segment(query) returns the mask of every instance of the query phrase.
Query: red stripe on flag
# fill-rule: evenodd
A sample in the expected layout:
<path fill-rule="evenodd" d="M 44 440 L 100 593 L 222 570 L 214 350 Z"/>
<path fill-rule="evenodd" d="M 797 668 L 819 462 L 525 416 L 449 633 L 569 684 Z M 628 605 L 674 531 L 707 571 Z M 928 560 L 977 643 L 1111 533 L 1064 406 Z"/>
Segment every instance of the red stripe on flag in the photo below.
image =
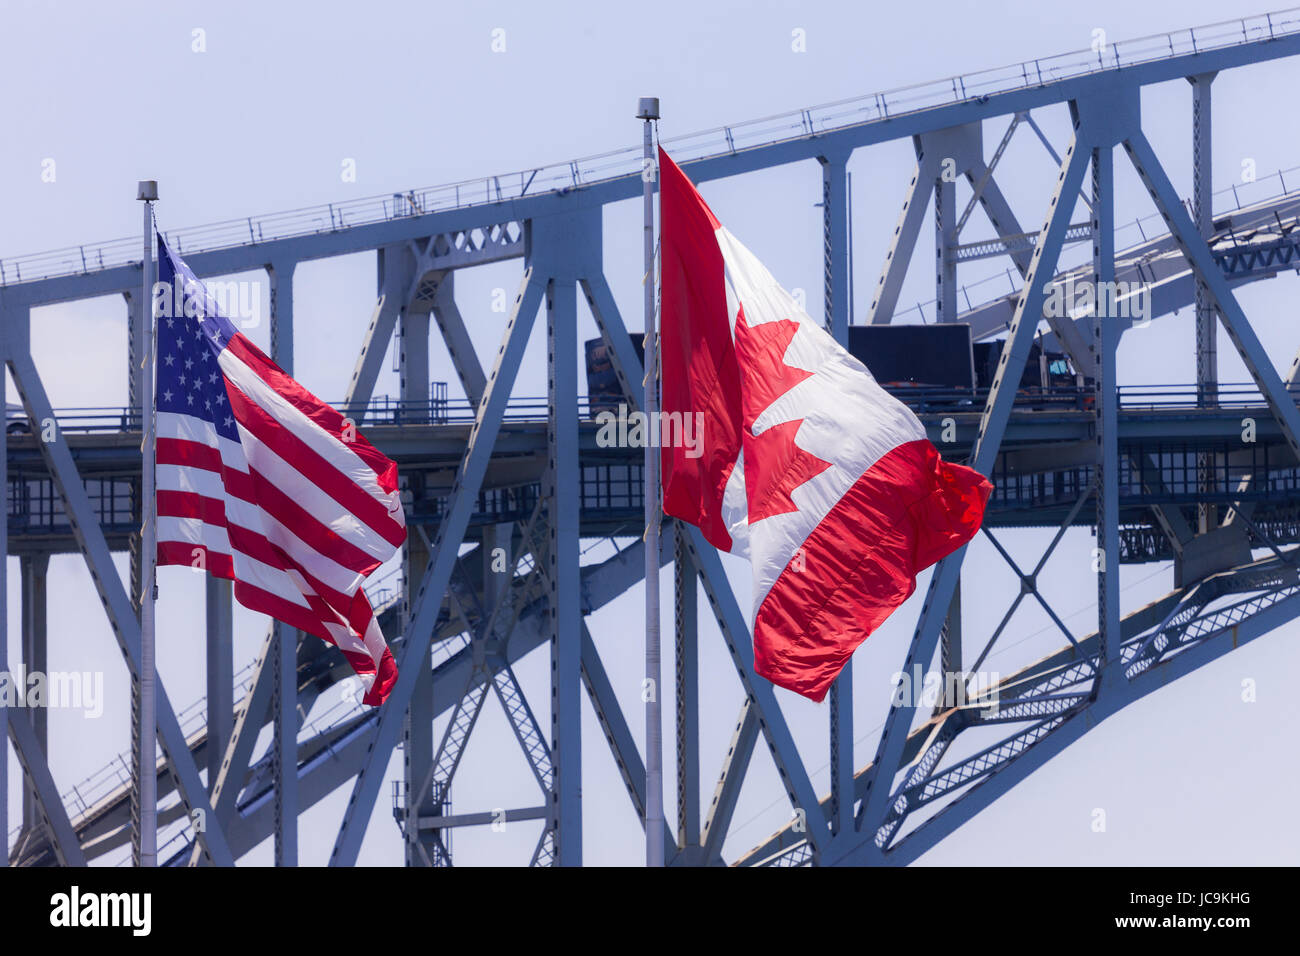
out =
<path fill-rule="evenodd" d="M 854 651 L 914 590 L 916 573 L 961 547 L 978 531 L 992 484 L 977 471 L 943 461 L 928 439 L 897 445 L 862 476 L 812 532 L 763 600 L 754 622 L 755 671 L 770 681 L 819 702 Z"/>
<path fill-rule="evenodd" d="M 280 423 L 237 388 L 231 387 L 229 391 L 232 410 L 240 424 L 282 459 L 392 545 L 399 546 L 405 541 L 405 529 L 390 515 L 385 507 L 334 465 L 320 456 L 286 426 Z"/>
<path fill-rule="evenodd" d="M 373 470 L 380 486 L 388 493 L 397 490 L 397 465 L 376 449 L 358 432 L 345 439 L 345 430 L 349 430 L 348 422 L 342 414 L 310 393 L 286 373 L 240 332 L 228 341 L 226 347 L 266 383 L 325 431 L 341 441 L 346 441 L 349 448 Z"/>
<path fill-rule="evenodd" d="M 158 437 L 155 463 L 162 465 L 174 465 L 192 467 L 220 473 L 222 469 L 222 462 L 219 450 L 215 447 L 184 439 Z"/>
<path fill-rule="evenodd" d="M 160 490 L 157 495 L 159 517 L 169 517 L 199 519 L 205 524 L 226 527 L 227 521 L 224 501 L 191 492 Z"/>
<path fill-rule="evenodd" d="M 203 563 L 201 568 L 216 577 L 231 580 L 235 579 L 232 555 L 213 551 L 197 543 L 176 541 L 160 541 L 158 545 L 157 562 L 159 566 L 187 566 L 195 569 L 196 551 L 200 552 Z"/>

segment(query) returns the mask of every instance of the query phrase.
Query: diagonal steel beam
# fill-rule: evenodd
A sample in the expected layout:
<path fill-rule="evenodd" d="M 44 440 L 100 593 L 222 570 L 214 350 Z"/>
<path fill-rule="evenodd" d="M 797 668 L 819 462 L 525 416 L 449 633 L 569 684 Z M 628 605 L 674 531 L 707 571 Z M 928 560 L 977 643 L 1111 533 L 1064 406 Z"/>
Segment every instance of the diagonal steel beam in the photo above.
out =
<path fill-rule="evenodd" d="M 794 809 L 804 816 L 809 841 L 819 850 L 830 838 L 826 812 L 817 797 L 775 695 L 774 685 L 756 676 L 753 667 L 752 638 L 715 549 L 705 541 L 697 527 L 683 527 L 690 533 L 685 539 L 692 561 L 698 570 L 707 596 L 747 696 L 754 704 L 759 724 L 767 742 L 783 785 Z"/>
<path fill-rule="evenodd" d="M 1215 263 L 1207 242 L 1195 227 L 1144 134 L 1137 129 L 1122 143 L 1185 259 L 1204 285 L 1229 337 L 1273 413 L 1293 454 L 1300 460 L 1300 412 L 1233 294 L 1221 269 Z"/>
<path fill-rule="evenodd" d="M 743 782 L 757 741 L 758 729 L 757 713 L 751 700 L 747 698 L 742 705 L 730 746 L 723 763 L 702 837 L 702 858 L 706 865 L 720 858 L 722 846 L 732 821 Z"/>
<path fill-rule="evenodd" d="M 36 793 L 37 804 L 60 866 L 86 866 L 87 862 L 77 834 L 71 823 L 49 770 L 47 760 L 30 722 L 22 715 L 8 719 L 8 736 L 12 741 L 20 764 Z M 7 794 L 0 794 L 0 799 L 7 801 Z M 5 749 L 0 746 L 0 756 Z M 0 710 L 8 710 L 1 705 Z"/>
<path fill-rule="evenodd" d="M 645 823 L 646 772 L 642 758 L 584 619 L 581 628 L 582 637 L 581 658 L 582 678 L 592 705 L 623 780 L 633 807 L 644 830 Z M 678 848 L 665 827 L 664 840 L 664 859 L 670 861 Z"/>
<path fill-rule="evenodd" d="M 590 309 L 611 352 L 614 368 L 630 410 L 640 409 L 645 391 L 641 386 L 644 376 L 643 364 L 637 355 L 605 277 L 598 273 L 580 281 Z"/>
<path fill-rule="evenodd" d="M 454 272 L 448 271 L 439 280 L 432 305 L 431 311 L 439 327 L 446 347 L 466 395 L 472 406 L 477 407 L 481 400 L 486 387 L 487 381 L 476 351 L 456 302 L 454 292 Z"/>
<path fill-rule="evenodd" d="M 1066 153 L 1026 279 L 1025 291 L 1019 301 L 982 416 L 971 465 L 986 476 L 992 471 L 1026 360 L 1042 313 L 1045 290 L 1053 274 L 1090 158 L 1089 144 L 1084 128 L 1078 128 Z M 872 835 L 885 812 L 916 705 L 912 703 L 891 707 L 878 746 L 866 796 L 861 805 L 857 820 L 858 830 Z M 902 670 L 908 674 L 920 661 L 930 661 L 955 590 L 965 552 L 965 546 L 937 563 Z"/>
<path fill-rule="evenodd" d="M 39 442 L 42 456 L 62 499 L 70 524 L 132 676 L 139 673 L 141 646 L 140 627 L 87 494 L 66 441 L 56 435 L 56 440 Z M 199 811 L 207 824 L 198 836 L 214 863 L 232 866 L 234 862 L 218 821 L 212 809 L 187 742 L 160 680 L 157 684 L 157 721 L 160 741 L 178 783 L 179 792 L 189 812 Z M 8 364 L 30 420 L 40 423 L 57 421 L 30 354 L 9 354 Z"/>
<path fill-rule="evenodd" d="M 331 856 L 331 865 L 354 865 L 391 754 L 401 730 L 403 718 L 420 673 L 416 663 L 422 660 L 430 645 L 436 620 L 457 555 L 499 432 L 508 398 L 525 350 L 547 280 L 528 267 L 525 273 L 494 367 L 468 439 L 468 444 L 447 501 L 447 511 L 439 526 L 433 554 L 416 599 L 411 624 L 403 646 L 398 678 L 381 712 L 378 726 L 358 775 Z"/>
<path fill-rule="evenodd" d="M 411 252 L 404 243 L 380 248 L 378 254 L 379 294 L 364 337 L 360 354 L 345 395 L 344 403 L 350 414 L 355 415 L 369 403 L 400 314 L 408 300 L 412 278 Z"/>
<path fill-rule="evenodd" d="M 887 324 L 891 321 L 921 227 L 924 221 L 930 194 L 939 171 L 939 157 L 923 152 L 918 158 L 883 267 L 868 315 L 867 324 Z"/>
<path fill-rule="evenodd" d="M 272 656 L 276 648 L 275 627 L 268 627 L 265 640 L 257 658 L 248 691 L 238 706 L 231 735 L 225 749 L 220 769 L 212 793 L 212 801 L 219 825 L 225 828 L 235 814 L 239 792 L 250 768 L 252 754 L 259 734 L 267 719 L 273 691 Z M 192 866 L 203 862 L 201 847 L 195 846 L 188 862 Z"/>

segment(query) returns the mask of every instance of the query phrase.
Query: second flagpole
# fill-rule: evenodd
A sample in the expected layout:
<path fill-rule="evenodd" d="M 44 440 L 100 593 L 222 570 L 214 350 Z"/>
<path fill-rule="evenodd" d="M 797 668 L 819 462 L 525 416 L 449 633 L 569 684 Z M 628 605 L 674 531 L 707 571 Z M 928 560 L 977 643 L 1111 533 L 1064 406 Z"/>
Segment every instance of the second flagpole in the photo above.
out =
<path fill-rule="evenodd" d="M 644 467 L 646 624 L 645 658 L 646 672 L 645 700 L 646 704 L 646 866 L 664 867 L 665 823 L 663 805 L 663 783 L 659 574 L 660 570 L 660 483 L 658 442 L 646 441 Z M 645 411 L 649 429 L 655 428 L 658 416 L 658 380 L 657 335 L 655 324 L 656 301 L 654 221 L 654 195 L 657 178 L 657 165 L 654 153 L 654 126 L 659 118 L 659 100 L 653 96 L 639 99 L 637 115 L 643 122 L 644 281 L 644 329 Z"/>
<path fill-rule="evenodd" d="M 157 199 L 157 182 L 140 181 L 136 198 L 143 202 L 142 299 L 140 307 L 143 321 L 141 350 L 144 368 L 141 393 L 142 429 L 141 630 L 141 654 L 138 726 L 134 729 L 139 742 L 139 867 L 157 866 L 157 829 L 156 820 L 157 792 L 155 662 L 156 553 L 157 549 L 155 478 L 154 379 L 154 317 L 153 308 L 154 252 L 153 204 Z"/>

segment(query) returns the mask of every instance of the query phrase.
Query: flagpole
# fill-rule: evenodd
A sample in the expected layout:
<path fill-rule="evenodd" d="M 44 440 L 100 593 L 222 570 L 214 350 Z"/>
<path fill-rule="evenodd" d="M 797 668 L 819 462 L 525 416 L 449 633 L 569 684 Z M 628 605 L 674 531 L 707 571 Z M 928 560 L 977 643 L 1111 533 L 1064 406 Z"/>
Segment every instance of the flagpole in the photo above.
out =
<path fill-rule="evenodd" d="M 645 656 L 646 676 L 646 772 L 646 866 L 661 868 L 664 864 L 664 832 L 662 742 L 659 564 L 660 548 L 660 483 L 658 442 L 646 440 L 644 465 L 646 624 Z M 637 115 L 643 122 L 644 281 L 644 316 L 645 392 L 644 409 L 647 416 L 647 437 L 657 428 L 658 406 L 658 355 L 655 322 L 656 301 L 654 221 L 654 196 L 657 163 L 654 153 L 654 125 L 659 118 L 659 98 L 645 97 L 639 100 Z"/>
<path fill-rule="evenodd" d="M 155 619 L 157 530 L 156 526 L 155 463 L 154 366 L 153 356 L 154 320 L 153 308 L 154 252 L 153 204 L 158 198 L 156 181 L 139 181 L 137 199 L 143 202 L 142 285 L 141 311 L 143 320 L 141 351 L 144 368 L 141 391 L 142 439 L 141 651 L 138 737 L 140 745 L 139 780 L 140 815 L 139 824 L 140 867 L 157 866 L 156 781 Z"/>

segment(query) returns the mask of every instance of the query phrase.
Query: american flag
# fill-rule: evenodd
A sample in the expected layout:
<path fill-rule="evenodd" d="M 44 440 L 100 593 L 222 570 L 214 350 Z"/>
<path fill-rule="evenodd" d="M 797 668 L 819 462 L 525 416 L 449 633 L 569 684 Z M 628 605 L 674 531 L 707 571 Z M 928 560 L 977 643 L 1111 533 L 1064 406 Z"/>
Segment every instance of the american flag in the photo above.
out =
<path fill-rule="evenodd" d="M 368 576 L 404 544 L 407 529 L 398 491 L 397 465 L 369 444 L 343 415 L 305 390 L 224 317 L 205 286 L 158 234 L 159 266 L 154 302 L 157 317 L 156 356 L 158 565 L 188 565 L 234 581 L 234 597 L 243 605 L 337 645 L 366 688 L 364 703 L 382 704 L 397 677 L 397 669 L 362 586 Z"/>

